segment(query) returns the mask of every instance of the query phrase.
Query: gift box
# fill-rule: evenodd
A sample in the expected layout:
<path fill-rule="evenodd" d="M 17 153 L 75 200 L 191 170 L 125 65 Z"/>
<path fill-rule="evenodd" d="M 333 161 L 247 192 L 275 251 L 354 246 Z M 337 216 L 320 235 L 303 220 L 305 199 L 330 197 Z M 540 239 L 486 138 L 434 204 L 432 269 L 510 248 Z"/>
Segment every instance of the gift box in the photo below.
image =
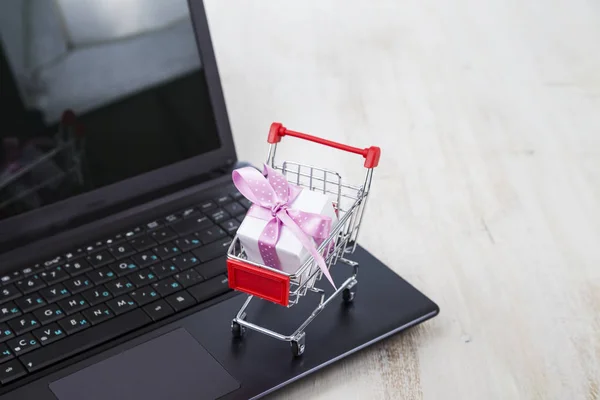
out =
<path fill-rule="evenodd" d="M 237 235 L 248 260 L 263 265 L 293 274 L 301 267 L 327 237 L 338 220 L 331 198 L 327 195 L 289 184 L 280 173 L 265 166 L 264 176 L 257 171 L 248 167 L 236 171 L 242 170 L 244 178 L 234 172 L 234 182 L 242 194 L 254 203 L 237 231 Z M 320 267 L 316 266 L 306 272 L 300 280 L 303 281 Z M 306 245 L 309 240 L 310 246 Z"/>
<path fill-rule="evenodd" d="M 294 273 L 300 268 L 310 255 L 308 251 L 289 228 L 282 225 L 278 242 L 276 244 L 275 248 L 279 261 L 281 270 L 288 273 Z M 238 236 L 249 261 L 258 263 L 273 267 L 270 262 L 262 259 L 259 248 L 259 239 L 268 222 L 268 221 L 250 216 L 247 216 L 243 221 L 237 232 Z M 318 214 L 328 217 L 332 220 L 332 227 L 338 221 L 331 200 L 325 195 L 307 190 L 302 190 L 296 199 L 290 205 L 291 209 Z M 317 247 L 319 243 L 314 243 Z"/>

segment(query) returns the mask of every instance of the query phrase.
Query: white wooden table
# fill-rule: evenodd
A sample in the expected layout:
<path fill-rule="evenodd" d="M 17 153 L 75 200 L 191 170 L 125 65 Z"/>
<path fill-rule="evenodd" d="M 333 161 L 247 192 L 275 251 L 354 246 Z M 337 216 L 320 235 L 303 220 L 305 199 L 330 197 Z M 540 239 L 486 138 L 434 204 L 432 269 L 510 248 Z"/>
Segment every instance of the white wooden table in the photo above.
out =
<path fill-rule="evenodd" d="M 360 242 L 441 306 L 441 315 L 430 322 L 351 357 L 272 396 L 284 399 L 600 399 L 600 46 L 600 6 L 594 1 L 513 0 L 397 1 L 312 0 L 292 1 L 208 1 L 207 8 L 239 157 L 259 164 L 265 157 L 268 124 L 277 119 L 292 129 L 310 132 L 359 146 L 378 145 L 384 150 Z M 351 176 L 361 172 L 360 161 L 296 142 L 280 148 L 282 157 L 329 165 Z"/>

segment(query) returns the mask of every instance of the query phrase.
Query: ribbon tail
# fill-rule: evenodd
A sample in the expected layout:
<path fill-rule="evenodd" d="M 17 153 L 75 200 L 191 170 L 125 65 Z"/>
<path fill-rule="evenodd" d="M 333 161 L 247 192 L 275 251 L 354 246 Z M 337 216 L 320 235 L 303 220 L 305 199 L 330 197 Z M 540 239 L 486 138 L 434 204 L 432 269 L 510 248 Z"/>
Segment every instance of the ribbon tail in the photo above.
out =
<path fill-rule="evenodd" d="M 335 290 L 337 289 L 328 269 L 324 259 L 317 250 L 311 238 L 306 235 L 291 217 L 287 213 L 286 211 L 281 211 L 276 215 L 282 223 L 291 230 L 304 247 L 308 250 L 323 273 L 327 278 Z"/>
<path fill-rule="evenodd" d="M 273 268 L 281 269 L 281 264 L 276 251 L 276 245 L 279 238 L 279 228 L 280 222 L 277 218 L 273 218 L 267 223 L 260 236 L 258 242 L 260 254 L 264 264 Z"/>

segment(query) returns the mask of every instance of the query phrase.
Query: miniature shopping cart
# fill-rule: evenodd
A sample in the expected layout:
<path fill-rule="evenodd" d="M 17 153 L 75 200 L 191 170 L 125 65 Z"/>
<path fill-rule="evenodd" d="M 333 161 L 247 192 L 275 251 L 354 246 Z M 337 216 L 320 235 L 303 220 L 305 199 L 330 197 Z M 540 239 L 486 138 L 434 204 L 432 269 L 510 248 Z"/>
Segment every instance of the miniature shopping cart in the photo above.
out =
<path fill-rule="evenodd" d="M 332 300 L 341 294 L 344 302 L 349 303 L 353 301 L 357 282 L 358 263 L 347 258 L 354 251 L 369 192 L 373 171 L 379 161 L 381 148 L 373 147 L 362 149 L 341 144 L 306 134 L 289 130 L 278 123 L 272 123 L 268 138 L 270 145 L 267 164 L 282 173 L 290 183 L 314 191 L 335 196 L 334 207 L 338 216 L 338 223 L 333 227 L 327 239 L 320 244 L 317 250 L 323 257 L 328 269 L 340 261 L 352 267 L 354 272 L 326 299 L 325 291 L 317 286 L 323 274 L 312 256 L 293 274 L 249 261 L 238 238 L 234 239 L 228 251 L 227 267 L 230 287 L 248 294 L 248 298 L 232 321 L 231 327 L 234 337 L 242 337 L 246 328 L 259 332 L 279 340 L 290 342 L 294 357 L 303 354 L 305 347 L 305 329 Z M 276 164 L 275 157 L 277 146 L 283 136 L 291 136 L 364 156 L 366 172 L 363 184 L 359 186 L 347 184 L 337 172 L 287 161 L 280 165 Z M 246 310 L 254 296 L 290 308 L 295 305 L 309 292 L 320 295 L 319 305 L 303 323 L 290 335 L 281 334 L 247 321 Z"/>

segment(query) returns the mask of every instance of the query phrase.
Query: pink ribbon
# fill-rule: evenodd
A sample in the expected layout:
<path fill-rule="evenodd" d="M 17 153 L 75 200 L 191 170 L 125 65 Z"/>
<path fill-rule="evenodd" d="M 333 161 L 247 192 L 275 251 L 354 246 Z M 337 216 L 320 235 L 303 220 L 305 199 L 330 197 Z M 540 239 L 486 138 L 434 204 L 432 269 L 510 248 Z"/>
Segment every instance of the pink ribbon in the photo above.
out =
<path fill-rule="evenodd" d="M 289 206 L 303 190 L 299 187 L 288 183 L 283 175 L 265 164 L 263 174 L 251 167 L 240 168 L 233 171 L 232 176 L 234 184 L 241 194 L 253 203 L 246 215 L 268 221 L 259 238 L 259 252 L 265 264 L 270 267 L 281 269 L 281 264 L 276 252 L 276 245 L 279 239 L 282 225 L 288 228 L 309 252 L 323 273 L 335 289 L 335 285 L 323 258 L 315 246 L 315 242 L 322 243 L 328 236 L 331 230 L 331 218 L 323 215 L 290 209 Z"/>

